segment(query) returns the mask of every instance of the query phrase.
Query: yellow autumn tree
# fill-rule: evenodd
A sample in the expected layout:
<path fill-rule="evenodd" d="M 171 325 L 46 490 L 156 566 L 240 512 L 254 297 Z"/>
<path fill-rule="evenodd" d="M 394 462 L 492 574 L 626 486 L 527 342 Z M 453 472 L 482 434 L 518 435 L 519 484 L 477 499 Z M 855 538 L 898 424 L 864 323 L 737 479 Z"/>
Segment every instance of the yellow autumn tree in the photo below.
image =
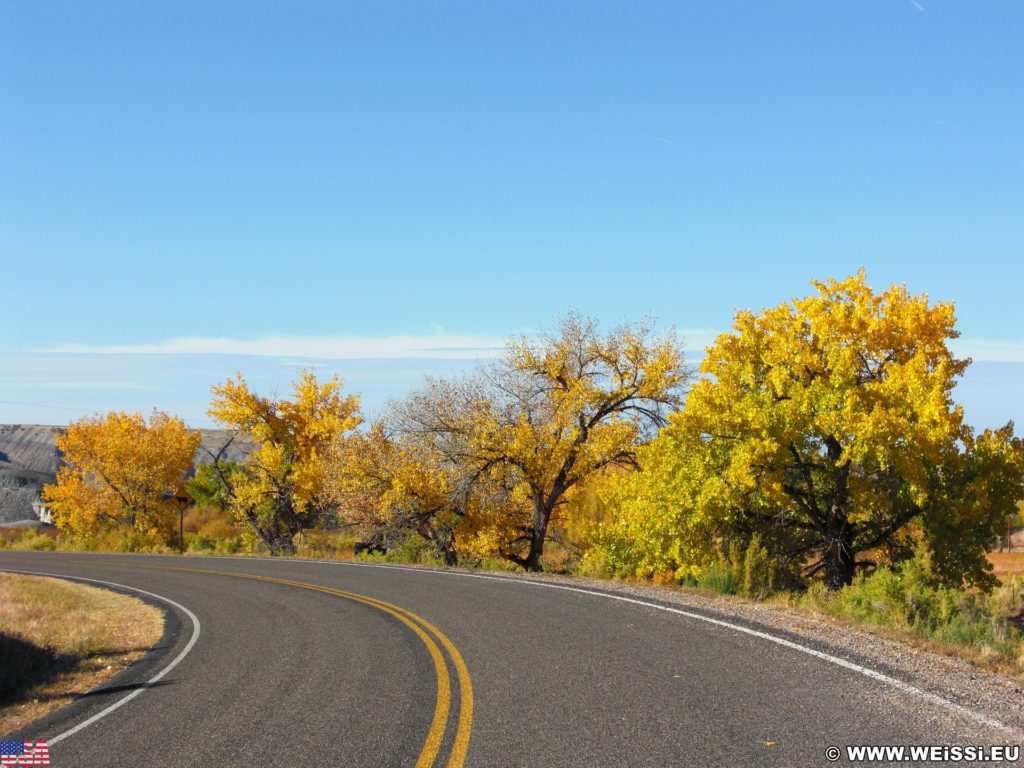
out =
<path fill-rule="evenodd" d="M 716 538 L 721 535 L 721 522 L 712 505 L 703 503 L 701 493 L 707 481 L 707 473 L 701 468 L 702 457 L 699 445 L 693 445 L 693 451 L 685 454 L 675 442 L 670 447 L 666 436 L 640 448 L 637 457 L 638 471 L 622 473 L 613 478 L 598 492 L 607 509 L 605 517 L 594 526 L 583 559 L 583 572 L 596 572 L 625 578 L 667 576 L 679 581 L 698 578 L 717 557 Z"/>
<path fill-rule="evenodd" d="M 169 543 L 178 511 L 171 500 L 182 488 L 200 442 L 198 431 L 188 429 L 180 419 L 155 410 L 148 422 L 138 413 L 112 412 L 102 416 L 86 417 L 71 425 L 55 439 L 63 460 L 55 484 L 43 487 L 43 499 L 53 511 L 55 524 L 78 534 L 97 534 L 111 528 L 138 534 L 154 542 Z"/>
<path fill-rule="evenodd" d="M 454 528 L 458 518 L 455 508 L 459 501 L 453 485 L 452 466 L 427 442 L 405 440 L 392 434 L 384 422 L 379 421 L 364 433 L 345 435 L 332 446 L 329 463 L 332 470 L 332 494 L 338 508 L 339 518 L 356 527 L 365 542 L 381 548 L 413 531 L 434 544 L 436 555 L 449 564 L 455 564 Z"/>
<path fill-rule="evenodd" d="M 603 551 L 621 568 L 675 568 L 681 575 L 705 565 L 715 536 L 746 541 L 757 535 L 785 570 L 808 577 L 819 573 L 832 590 L 850 583 L 857 569 L 899 558 L 921 539 L 933 552 L 936 571 L 949 582 L 991 583 L 984 551 L 991 543 L 993 526 L 1023 496 L 1024 451 L 1011 426 L 977 435 L 962 422 L 962 409 L 952 401 L 951 391 L 970 361 L 955 358 L 947 343 L 958 336 L 952 303 L 933 303 L 897 284 L 876 294 L 862 272 L 845 280 L 814 282 L 816 293 L 758 313 L 739 311 L 732 332 L 721 335 L 707 351 L 699 381 L 644 457 L 644 470 L 619 488 L 617 521 L 603 532 Z"/>
<path fill-rule="evenodd" d="M 292 399 L 274 399 L 254 394 L 240 375 L 212 388 L 213 397 L 207 414 L 235 436 L 243 436 L 256 446 L 243 461 L 237 464 L 222 459 L 231 440 L 217 453 L 210 456 L 216 480 L 220 483 L 227 506 L 250 540 L 262 543 L 272 555 L 294 552 L 294 538 L 300 531 L 319 525 L 334 508 L 328 486 L 329 474 L 327 455 L 331 445 L 343 434 L 360 424 L 358 396 L 341 394 L 342 381 L 336 376 L 321 384 L 312 371 L 304 371 L 294 384 Z"/>
<path fill-rule="evenodd" d="M 450 463 L 459 467 L 460 483 L 483 501 L 463 507 L 463 513 L 475 508 L 476 519 L 468 528 L 492 543 L 497 553 L 529 570 L 539 570 L 552 519 L 571 489 L 605 467 L 633 464 L 637 447 L 663 423 L 665 414 L 678 406 L 688 375 L 674 333 L 657 338 L 648 324 L 625 325 L 602 334 L 593 320 L 571 314 L 561 319 L 556 330 L 535 340 L 519 339 L 511 343 L 502 360 L 472 376 L 455 380 L 435 379 L 396 408 L 395 427 L 410 439 L 429 444 Z"/>

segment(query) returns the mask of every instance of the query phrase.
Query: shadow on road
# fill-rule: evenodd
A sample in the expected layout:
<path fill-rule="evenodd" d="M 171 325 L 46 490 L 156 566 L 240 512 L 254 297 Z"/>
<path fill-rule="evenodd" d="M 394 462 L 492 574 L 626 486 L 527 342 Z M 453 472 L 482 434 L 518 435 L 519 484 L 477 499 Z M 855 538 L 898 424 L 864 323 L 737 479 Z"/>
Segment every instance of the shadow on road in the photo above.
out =
<path fill-rule="evenodd" d="M 166 680 L 153 683 L 142 682 L 106 687 L 102 687 L 80 694 L 76 694 L 76 698 L 84 698 L 134 690 L 159 687 L 176 684 L 174 680 Z"/>

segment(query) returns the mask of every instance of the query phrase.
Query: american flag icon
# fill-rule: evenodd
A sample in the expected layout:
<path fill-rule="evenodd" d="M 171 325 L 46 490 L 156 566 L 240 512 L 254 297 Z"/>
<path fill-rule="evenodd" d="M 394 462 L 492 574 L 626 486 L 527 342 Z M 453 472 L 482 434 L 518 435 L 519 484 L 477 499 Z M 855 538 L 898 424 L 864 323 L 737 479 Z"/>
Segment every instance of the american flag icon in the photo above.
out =
<path fill-rule="evenodd" d="M 51 766 L 47 741 L 1 740 L 0 745 L 0 766 Z"/>

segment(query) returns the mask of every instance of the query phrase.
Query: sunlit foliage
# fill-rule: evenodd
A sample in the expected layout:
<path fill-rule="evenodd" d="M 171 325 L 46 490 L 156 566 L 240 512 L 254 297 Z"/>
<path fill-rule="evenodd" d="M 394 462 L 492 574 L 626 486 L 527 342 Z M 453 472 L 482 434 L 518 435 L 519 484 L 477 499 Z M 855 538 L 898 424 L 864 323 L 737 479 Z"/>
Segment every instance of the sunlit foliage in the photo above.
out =
<path fill-rule="evenodd" d="M 934 570 L 950 582 L 991 583 L 984 551 L 991 541 L 993 527 L 1024 495 L 1022 441 L 1012 438 L 1012 426 L 976 435 L 962 421 L 962 409 L 953 403 L 950 392 L 970 361 L 955 358 L 946 342 L 957 337 L 952 304 L 934 303 L 897 285 L 877 294 L 867 285 L 863 272 L 841 281 L 814 282 L 816 293 L 758 313 L 739 311 L 732 332 L 721 335 L 709 349 L 701 367 L 702 376 L 668 426 L 643 456 L 644 471 L 623 481 L 618 491 L 618 521 L 604 532 L 604 553 L 615 567 L 644 573 L 671 566 L 681 575 L 706 567 L 713 537 L 760 537 L 783 568 L 821 576 L 831 589 L 850 583 L 857 568 L 902 558 L 919 539 L 934 552 Z"/>
<path fill-rule="evenodd" d="M 437 555 L 449 564 L 455 564 L 454 529 L 458 517 L 453 510 L 459 500 L 454 493 L 452 467 L 428 442 L 404 440 L 391 434 L 382 422 L 377 422 L 365 433 L 347 435 L 334 443 L 331 459 L 334 475 L 331 486 L 341 519 L 354 525 L 365 542 L 381 548 L 413 532 L 434 543 Z"/>
<path fill-rule="evenodd" d="M 173 533 L 178 511 L 170 499 L 181 490 L 200 440 L 199 433 L 188 429 L 180 419 L 155 410 L 148 422 L 138 413 L 111 412 L 103 416 L 86 417 L 72 424 L 56 438 L 63 457 L 55 485 L 44 486 L 44 499 L 53 511 L 55 524 L 78 534 L 95 535 L 113 528 L 136 533 L 154 542 L 169 543 Z"/>
<path fill-rule="evenodd" d="M 431 444 L 447 461 L 458 466 L 468 488 L 488 501 L 476 504 L 477 519 L 465 521 L 479 549 L 492 548 L 496 553 L 531 570 L 539 569 L 552 515 L 565 500 L 567 492 L 590 475 L 608 466 L 633 464 L 636 447 L 662 423 L 667 412 L 679 405 L 687 374 L 675 336 L 655 337 L 648 325 L 623 326 L 602 334 L 594 321 L 571 315 L 562 319 L 555 332 L 543 335 L 538 341 L 515 340 L 499 363 L 480 371 L 478 375 L 457 380 L 433 380 L 397 408 L 396 428 L 410 438 Z"/>
<path fill-rule="evenodd" d="M 340 379 L 336 376 L 324 383 L 319 382 L 313 372 L 305 371 L 293 386 L 292 398 L 278 400 L 254 394 L 240 375 L 212 389 L 213 396 L 208 415 L 236 435 L 244 435 L 255 444 L 254 450 L 240 463 L 232 465 L 222 460 L 223 452 L 213 457 L 213 466 L 229 509 L 251 539 L 263 544 L 271 554 L 293 553 L 295 534 L 322 523 L 325 514 L 333 509 L 327 484 L 329 470 L 326 456 L 330 446 L 343 434 L 359 425 L 358 396 L 342 396 Z"/>

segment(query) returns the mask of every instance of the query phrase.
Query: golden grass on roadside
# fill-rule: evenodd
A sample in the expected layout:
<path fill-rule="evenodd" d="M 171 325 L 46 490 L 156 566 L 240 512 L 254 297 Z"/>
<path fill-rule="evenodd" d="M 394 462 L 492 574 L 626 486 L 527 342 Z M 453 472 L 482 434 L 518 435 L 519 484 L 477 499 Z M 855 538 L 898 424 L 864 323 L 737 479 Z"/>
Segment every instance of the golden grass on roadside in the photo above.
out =
<path fill-rule="evenodd" d="M 1024 573 L 1024 552 L 991 552 L 986 555 L 993 566 L 996 576 L 1001 578 L 1003 576 L 1016 573 Z"/>
<path fill-rule="evenodd" d="M 0 734 L 6 734 L 26 725 L 94 688 L 142 657 L 147 650 L 158 642 L 163 632 L 163 612 L 136 598 L 85 585 L 49 578 L 0 573 L 0 651 L 24 665 L 33 665 L 33 669 L 7 670 L 14 677 L 30 677 L 41 682 L 26 690 L 0 691 Z"/>
<path fill-rule="evenodd" d="M 803 608 L 796 608 L 820 619 L 824 618 L 836 625 L 866 632 L 901 643 L 913 649 L 928 651 L 942 655 L 961 659 L 983 670 L 1000 674 L 1024 682 L 1024 656 L 1014 659 L 996 652 L 989 646 L 971 646 L 943 641 L 935 638 L 923 637 L 907 629 L 883 626 L 840 617 L 820 611 Z M 780 604 L 793 609 L 793 603 L 780 602 Z"/>
<path fill-rule="evenodd" d="M 920 648 L 964 659 L 982 668 L 1024 680 L 1024 637 L 1020 632 L 1024 603 L 1024 578 L 1018 575 L 1005 575 L 1003 581 L 989 593 L 930 585 L 922 578 L 924 570 L 920 559 L 903 563 L 894 571 L 880 570 L 836 592 L 830 592 L 819 582 L 803 593 L 779 593 L 770 600 L 797 610 L 828 616 L 833 620 Z"/>

